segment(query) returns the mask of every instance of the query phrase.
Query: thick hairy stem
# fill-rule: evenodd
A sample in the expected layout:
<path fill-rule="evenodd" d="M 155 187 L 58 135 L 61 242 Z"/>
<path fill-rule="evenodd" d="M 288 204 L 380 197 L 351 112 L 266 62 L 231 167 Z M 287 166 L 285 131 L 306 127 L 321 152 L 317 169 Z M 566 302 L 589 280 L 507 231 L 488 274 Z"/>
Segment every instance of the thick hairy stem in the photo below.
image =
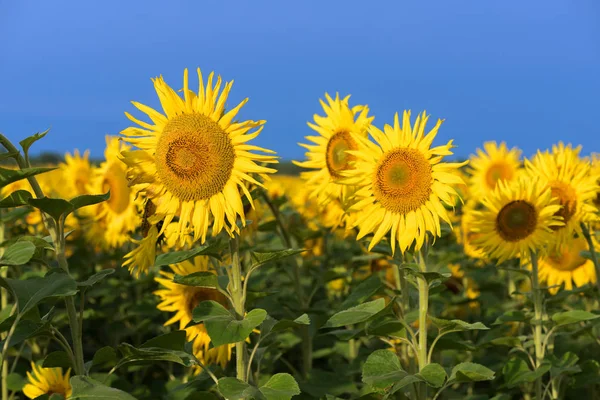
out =
<path fill-rule="evenodd" d="M 543 293 L 540 287 L 539 283 L 538 268 L 537 255 L 533 250 L 531 253 L 532 277 L 532 291 L 534 307 L 534 321 L 535 319 L 534 330 L 535 358 L 536 365 L 534 367 L 539 368 L 544 358 L 544 353 L 542 324 L 544 313 Z M 536 400 L 540 400 L 543 398 L 542 385 L 542 376 L 535 381 Z"/>
<path fill-rule="evenodd" d="M 596 285 L 600 294 L 600 267 L 596 253 L 594 244 L 592 240 L 590 232 L 586 224 L 582 222 L 581 225 L 583 235 L 587 242 L 589 250 L 591 254 L 591 258 L 595 267 L 596 281 Z"/>
<path fill-rule="evenodd" d="M 234 237 L 229 240 L 230 250 L 232 264 L 231 269 L 231 280 L 229 288 L 232 300 L 233 300 L 233 306 L 238 318 L 243 318 L 245 315 L 245 300 L 243 297 L 243 284 L 248 284 L 242 282 L 242 277 L 241 264 L 239 254 L 239 237 L 237 233 L 234 233 Z M 243 340 L 235 344 L 236 352 L 236 375 L 239 380 L 247 382 L 248 378 L 247 373 L 247 357 L 246 344 L 244 340 Z"/>

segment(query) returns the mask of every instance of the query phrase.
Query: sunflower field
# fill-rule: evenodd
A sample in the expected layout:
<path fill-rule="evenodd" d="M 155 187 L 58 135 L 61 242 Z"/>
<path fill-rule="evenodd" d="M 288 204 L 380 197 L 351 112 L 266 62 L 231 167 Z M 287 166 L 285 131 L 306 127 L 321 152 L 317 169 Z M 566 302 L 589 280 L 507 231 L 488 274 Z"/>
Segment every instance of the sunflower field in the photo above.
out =
<path fill-rule="evenodd" d="M 301 173 L 290 176 L 277 171 L 280 160 L 274 150 L 252 144 L 267 121 L 236 118 L 247 99 L 236 105 L 227 103 L 232 84 L 211 72 L 206 78 L 198 68 L 198 90 L 191 89 L 188 71 L 184 70 L 182 86 L 169 86 L 161 76 L 152 80 L 162 108 L 157 110 L 136 101 L 122 107 L 132 125 L 107 138 L 103 161 L 95 162 L 76 149 L 55 166 L 34 163 L 29 150 L 49 132 L 38 133 L 15 144 L 0 134 L 0 233 L 1 303 L 0 307 L 1 399 L 175 400 L 428 399 L 600 399 L 600 296 L 598 239 L 600 196 L 600 156 L 583 154 L 580 146 L 558 143 L 527 158 L 503 142 L 486 142 L 466 161 L 453 157 L 453 142 L 435 142 L 444 121 L 423 113 L 399 112 L 375 125 L 372 110 L 343 96 L 325 94 L 306 129 L 305 158 L 294 162 Z"/>

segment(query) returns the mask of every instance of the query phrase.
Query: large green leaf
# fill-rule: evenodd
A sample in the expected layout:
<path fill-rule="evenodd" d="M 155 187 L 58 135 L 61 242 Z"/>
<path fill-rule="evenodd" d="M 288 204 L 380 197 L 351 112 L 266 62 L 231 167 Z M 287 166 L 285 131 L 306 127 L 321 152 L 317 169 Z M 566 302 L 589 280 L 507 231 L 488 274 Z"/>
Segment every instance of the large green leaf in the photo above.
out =
<path fill-rule="evenodd" d="M 104 194 L 98 194 L 94 195 L 88 194 L 81 195 L 74 198 L 69 201 L 72 205 L 74 210 L 76 210 L 88 206 L 100 203 L 106 201 L 110 198 L 110 191 Z"/>
<path fill-rule="evenodd" d="M 6 249 L 4 253 L 0 259 L 0 266 L 16 266 L 25 264 L 30 261 L 34 254 L 37 247 L 32 243 L 28 241 L 21 241 L 12 244 Z"/>
<path fill-rule="evenodd" d="M 54 167 L 42 167 L 28 168 L 17 170 L 8 169 L 0 167 L 0 188 L 1 188 L 11 183 L 33 176 L 57 169 Z"/>
<path fill-rule="evenodd" d="M 0 208 L 10 208 L 23 206 L 29 204 L 29 200 L 33 197 L 29 191 L 25 190 L 18 190 L 13 192 L 0 201 Z"/>
<path fill-rule="evenodd" d="M 48 298 L 70 296 L 74 295 L 77 291 L 77 284 L 70 276 L 64 273 L 54 273 L 42 278 L 33 278 L 25 280 L 17 280 L 8 278 L 4 279 L 0 279 L 0 284 L 13 292 L 17 300 L 18 309 L 19 313 L 23 314 L 30 310 L 40 302 Z"/>
<path fill-rule="evenodd" d="M 154 266 L 158 268 L 178 263 L 200 255 L 207 255 L 220 260 L 220 251 L 223 246 L 221 242 L 215 240 L 215 242 L 189 250 L 175 251 L 161 254 L 157 256 L 155 261 Z"/>
<path fill-rule="evenodd" d="M 28 339 L 38 336 L 49 334 L 48 324 L 46 324 L 27 319 L 19 320 L 8 345 L 9 348 L 17 345 Z M 10 328 L 15 319 L 14 314 L 12 317 L 2 322 L 2 325 L 6 325 Z M 5 340 L 1 340 L 0 343 L 0 349 L 4 346 Z"/>
<path fill-rule="evenodd" d="M 173 281 L 178 284 L 189 286 L 208 288 L 212 288 L 215 289 L 219 287 L 218 278 L 219 278 L 215 273 L 208 271 L 202 271 L 198 272 L 181 276 L 183 275 L 175 274 Z"/>
<path fill-rule="evenodd" d="M 431 386 L 437 388 L 441 387 L 444 383 L 447 377 L 446 371 L 444 369 L 440 364 L 434 363 L 430 363 L 421 369 L 417 375 L 421 377 Z"/>
<path fill-rule="evenodd" d="M 136 400 L 136 398 L 125 392 L 105 385 L 87 376 L 78 376 L 80 375 L 71 377 L 70 381 L 72 388 L 72 393 L 69 399 L 72 400 L 80 400 L 84 399 L 89 400 Z"/>
<path fill-rule="evenodd" d="M 280 250 L 268 252 L 251 252 L 254 262 L 250 268 L 252 269 L 263 265 L 269 262 L 275 261 L 304 252 L 304 249 L 283 249 L 285 250 Z"/>
<path fill-rule="evenodd" d="M 363 365 L 362 374 L 362 381 L 367 384 L 377 389 L 384 389 L 398 382 L 408 374 L 402 369 L 399 358 L 394 352 L 387 350 L 376 350 L 375 352 L 371 353 Z"/>
<path fill-rule="evenodd" d="M 441 318 L 430 317 L 431 321 L 438 327 L 441 333 L 445 333 L 451 331 L 481 330 L 487 330 L 490 329 L 480 322 L 472 323 L 468 323 L 464 321 L 456 319 L 452 320 L 440 319 Z"/>
<path fill-rule="evenodd" d="M 266 383 L 259 388 L 259 390 L 267 400 L 290 400 L 293 396 L 301 394 L 300 389 L 295 379 L 290 375 L 286 373 L 277 373 L 270 378 Z"/>
<path fill-rule="evenodd" d="M 70 358 L 68 354 L 64 351 L 55 351 L 48 354 L 43 360 L 42 367 L 47 368 L 59 367 L 67 369 L 72 367 Z"/>
<path fill-rule="evenodd" d="M 39 209 L 51 216 L 54 220 L 58 221 L 61 216 L 68 214 L 74 210 L 73 205 L 68 201 L 63 199 L 57 198 L 50 198 L 46 196 L 42 198 L 32 198 L 28 200 L 28 204 Z"/>
<path fill-rule="evenodd" d="M 385 308 L 385 300 L 381 298 L 341 311 L 335 314 L 330 318 L 323 327 L 328 328 L 338 327 L 355 324 L 366 321 L 381 311 Z"/>
<path fill-rule="evenodd" d="M 495 372 L 480 364 L 469 362 L 465 362 L 457 365 L 453 368 L 451 373 L 450 380 L 458 382 L 473 382 L 480 381 L 493 380 L 495 376 Z"/>
<path fill-rule="evenodd" d="M 203 301 L 193 310 L 193 318 L 194 322 L 203 322 L 214 346 L 239 342 L 245 340 L 255 328 L 263 322 L 267 316 L 267 312 L 262 309 L 253 309 L 241 320 L 236 319 L 230 312 L 217 302 L 213 301 Z"/>
<path fill-rule="evenodd" d="M 340 309 L 344 310 L 353 307 L 362 303 L 370 298 L 379 291 L 383 284 L 380 278 L 377 274 L 373 274 L 355 287 L 350 294 L 342 304 Z"/>
<path fill-rule="evenodd" d="M 121 360 L 117 363 L 116 368 L 120 368 L 128 364 L 152 364 L 158 361 L 165 361 L 174 363 L 189 367 L 197 364 L 195 357 L 188 353 L 183 351 L 167 349 L 156 347 L 150 347 L 138 348 L 126 343 L 122 343 L 118 348 L 122 356 Z"/>
<path fill-rule="evenodd" d="M 220 393 L 228 400 L 247 400 L 256 398 L 258 393 L 257 389 L 249 384 L 235 378 L 226 377 L 218 380 L 218 384 L 217 386 Z"/>
<path fill-rule="evenodd" d="M 581 310 L 573 310 L 569 311 L 556 313 L 552 316 L 552 320 L 558 325 L 556 326 L 562 326 L 566 325 L 590 320 L 595 319 L 600 317 L 600 315 L 591 313 L 587 311 Z"/>

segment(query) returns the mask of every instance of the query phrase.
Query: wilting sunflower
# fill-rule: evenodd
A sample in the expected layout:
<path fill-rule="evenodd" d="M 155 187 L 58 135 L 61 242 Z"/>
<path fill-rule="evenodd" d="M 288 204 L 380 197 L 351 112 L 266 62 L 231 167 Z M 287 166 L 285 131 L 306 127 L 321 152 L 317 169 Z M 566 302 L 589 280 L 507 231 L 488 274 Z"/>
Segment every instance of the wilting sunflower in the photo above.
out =
<path fill-rule="evenodd" d="M 32 371 L 27 373 L 28 382 L 23 388 L 23 392 L 29 399 L 34 399 L 45 394 L 60 394 L 66 398 L 68 398 L 71 394 L 72 389 L 69 381 L 70 375 L 70 369 L 63 374 L 62 368 L 44 368 L 39 366 L 32 362 Z"/>
<path fill-rule="evenodd" d="M 476 149 L 477 155 L 471 156 L 468 171 L 471 177 L 469 181 L 472 199 L 478 200 L 487 195 L 492 191 L 500 180 L 513 181 L 518 177 L 521 164 L 520 159 L 521 151 L 516 148 L 508 149 L 506 143 L 502 142 L 498 145 L 495 141 L 483 143 L 484 150 L 480 149 Z"/>
<path fill-rule="evenodd" d="M 157 307 L 160 311 L 175 312 L 175 315 L 166 322 L 165 326 L 179 322 L 179 329 L 186 329 L 188 340 L 193 340 L 193 348 L 194 354 L 204 365 L 213 364 L 219 364 L 224 368 L 231 356 L 231 345 L 224 345 L 210 348 L 210 338 L 203 324 L 186 327 L 192 320 L 194 308 L 203 301 L 210 300 L 217 301 L 227 308 L 227 299 L 215 289 L 181 285 L 173 282 L 174 274 L 183 276 L 202 271 L 210 271 L 208 257 L 195 257 L 194 262 L 186 261 L 171 266 L 172 272 L 160 272 L 163 277 L 154 279 L 164 287 L 154 292 L 161 300 Z"/>
<path fill-rule="evenodd" d="M 589 161 L 580 159 L 579 154 L 581 147 L 573 148 L 569 145 L 565 147 L 561 142 L 558 146 L 554 146 L 551 153 L 547 151 L 543 153 L 539 151 L 530 161 L 526 160 L 525 165 L 531 180 L 543 179 L 548 182 L 547 186 L 551 189 L 552 196 L 557 198 L 561 207 L 556 213 L 563 218 L 564 225 L 553 227 L 556 237 L 555 241 L 559 247 L 569 242 L 574 234 L 581 235 L 580 222 L 593 222 L 598 219 L 597 214 L 598 210 L 593 203 L 597 194 L 599 177 L 594 174 Z"/>
<path fill-rule="evenodd" d="M 376 144 L 358 135 L 352 136 L 360 145 L 359 150 L 348 151 L 355 159 L 355 168 L 344 172 L 344 183 L 359 187 L 355 195 L 357 201 L 349 210 L 358 212 L 354 224 L 360 228 L 357 240 L 372 232 L 374 236 L 369 244 L 369 251 L 391 230 L 391 248 L 394 253 L 396 240 L 402 253 L 415 241 L 415 250 L 422 248 L 427 231 L 434 236 L 441 236 L 440 218 L 450 224 L 450 219 L 443 203 L 451 206 L 458 195 L 452 185 L 464 184 L 456 170 L 466 163 L 441 163 L 443 156 L 451 155 L 452 140 L 445 145 L 431 148 L 431 144 L 435 137 L 442 122 L 440 119 L 429 133 L 425 134 L 425 126 L 429 117 L 424 113 L 418 116 L 412 128 L 410 122 L 410 111 L 404 111 L 402 127 L 396 114 L 393 127 L 386 124 L 383 132 L 372 125 L 369 131 Z"/>
<path fill-rule="evenodd" d="M 319 100 L 326 116 L 314 115 L 315 124 L 309 122 L 308 125 L 320 135 L 316 136 L 306 136 L 305 138 L 315 144 L 299 144 L 307 149 L 306 156 L 308 160 L 303 162 L 293 162 L 297 165 L 306 168 L 313 169 L 313 171 L 302 173 L 311 197 L 324 197 L 325 201 L 332 197 L 340 197 L 347 187 L 334 181 L 342 177 L 342 173 L 351 168 L 355 157 L 347 152 L 347 150 L 356 150 L 360 147 L 354 136 L 367 138 L 369 126 L 374 118 L 368 116 L 368 107 L 359 105 L 351 108 L 348 103 L 349 95 L 342 99 L 336 93 L 336 98 L 332 99 L 329 95 L 325 94 L 327 102 Z"/>
<path fill-rule="evenodd" d="M 513 182 L 499 181 L 496 188 L 486 197 L 482 199 L 483 209 L 472 211 L 474 218 L 472 222 L 472 230 L 480 235 L 472 240 L 475 245 L 480 247 L 487 253 L 490 258 L 498 259 L 499 263 L 508 259 L 520 257 L 527 258 L 530 250 L 538 252 L 543 250 L 548 243 L 552 241 L 554 229 L 562 224 L 562 218 L 556 215 L 560 207 L 550 190 L 543 181 L 533 181 L 524 177 Z"/>
<path fill-rule="evenodd" d="M 259 134 L 265 121 L 233 121 L 247 99 L 225 112 L 225 104 L 233 82 L 226 83 L 221 93 L 221 76 L 213 87 L 214 72 L 209 75 L 206 87 L 201 73 L 198 68 L 199 84 L 198 95 L 188 88 L 188 72 L 186 68 L 183 81 L 183 98 L 160 77 L 153 79 L 154 86 L 165 114 L 137 102 L 131 102 L 135 107 L 148 115 L 152 123 L 144 122 L 125 112 L 128 118 L 140 126 L 127 128 L 121 132 L 126 142 L 136 146 L 139 150 L 122 152 L 123 160 L 128 166 L 128 178 L 136 190 L 140 191 L 156 205 L 156 212 L 150 222 L 155 224 L 162 220 L 164 228 L 178 216 L 178 234 L 183 244 L 189 227 L 193 228 L 194 241 L 200 240 L 205 241 L 212 217 L 212 234 L 216 236 L 223 228 L 231 235 L 238 229 L 236 223 L 238 216 L 243 226 L 245 219 L 240 189 L 252 205 L 252 197 L 245 185 L 246 181 L 262 187 L 252 174 L 256 174 L 266 180 L 266 174 L 276 171 L 256 163 L 277 163 L 276 156 L 255 154 L 251 151 L 274 152 L 247 143 Z"/>
<path fill-rule="evenodd" d="M 129 188 L 126 173 L 126 166 L 119 160 L 120 152 L 129 150 L 129 146 L 121 146 L 119 138 L 106 136 L 105 161 L 95 170 L 89 189 L 90 193 L 105 193 L 110 190 L 110 199 L 95 206 L 83 208 L 83 214 L 88 216 L 94 221 L 86 232 L 86 236 L 88 240 L 105 248 L 116 248 L 121 246 L 129 240 L 129 235 L 139 224 L 139 217 L 136 205 L 135 193 Z"/>
<path fill-rule="evenodd" d="M 88 187 L 92 174 L 92 167 L 89 161 L 89 150 L 86 150 L 81 156 L 78 150 L 75 150 L 73 155 L 66 153 L 64 157 L 66 162 L 60 164 L 60 168 L 63 172 L 64 176 L 64 181 L 61 185 L 56 187 L 61 189 L 61 194 L 66 198 L 71 198 L 79 195 L 88 194 Z"/>
<path fill-rule="evenodd" d="M 590 283 L 595 283 L 597 278 L 594 265 L 592 261 L 581 256 L 582 251 L 588 250 L 588 246 L 586 240 L 582 237 L 578 237 L 571 240 L 568 244 L 560 249 L 549 252 L 546 256 L 540 257 L 538 266 L 540 280 L 545 281 L 549 287 L 557 285 L 565 284 L 565 289 L 572 290 L 574 281 L 576 287 L 580 287 Z M 557 292 L 559 288 L 555 287 L 549 289 L 552 294 Z"/>

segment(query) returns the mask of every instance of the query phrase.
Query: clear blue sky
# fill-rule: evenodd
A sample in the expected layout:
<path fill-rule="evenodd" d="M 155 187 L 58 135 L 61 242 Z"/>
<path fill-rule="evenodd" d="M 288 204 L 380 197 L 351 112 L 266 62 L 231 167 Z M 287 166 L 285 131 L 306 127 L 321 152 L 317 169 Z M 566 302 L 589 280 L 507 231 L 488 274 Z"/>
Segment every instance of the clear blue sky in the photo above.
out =
<path fill-rule="evenodd" d="M 394 112 L 409 108 L 415 112 L 425 109 L 434 116 L 446 119 L 436 143 L 454 138 L 458 155 L 466 156 L 487 140 L 503 140 L 520 147 L 529 155 L 537 148 L 547 148 L 560 139 L 584 145 L 584 153 L 600 150 L 598 116 L 600 109 L 600 6 L 596 0 L 497 1 L 493 0 L 385 1 L 139 1 L 0 1 L 0 130 L 15 140 L 52 126 L 52 132 L 36 149 L 62 151 L 90 148 L 93 156 L 102 156 L 105 134 L 116 134 L 130 124 L 122 112 L 134 110 L 131 99 L 157 107 L 158 103 L 150 78 L 162 74 L 169 83 L 180 89 L 183 68 L 214 70 L 226 79 L 235 79 L 230 106 L 245 97 L 251 98 L 241 116 L 269 121 L 257 143 L 275 150 L 285 159 L 303 157 L 304 150 L 295 144 L 312 132 L 305 123 L 320 111 L 318 100 L 326 92 L 352 94 L 351 103 L 368 103 L 378 126 L 391 122 Z"/>

